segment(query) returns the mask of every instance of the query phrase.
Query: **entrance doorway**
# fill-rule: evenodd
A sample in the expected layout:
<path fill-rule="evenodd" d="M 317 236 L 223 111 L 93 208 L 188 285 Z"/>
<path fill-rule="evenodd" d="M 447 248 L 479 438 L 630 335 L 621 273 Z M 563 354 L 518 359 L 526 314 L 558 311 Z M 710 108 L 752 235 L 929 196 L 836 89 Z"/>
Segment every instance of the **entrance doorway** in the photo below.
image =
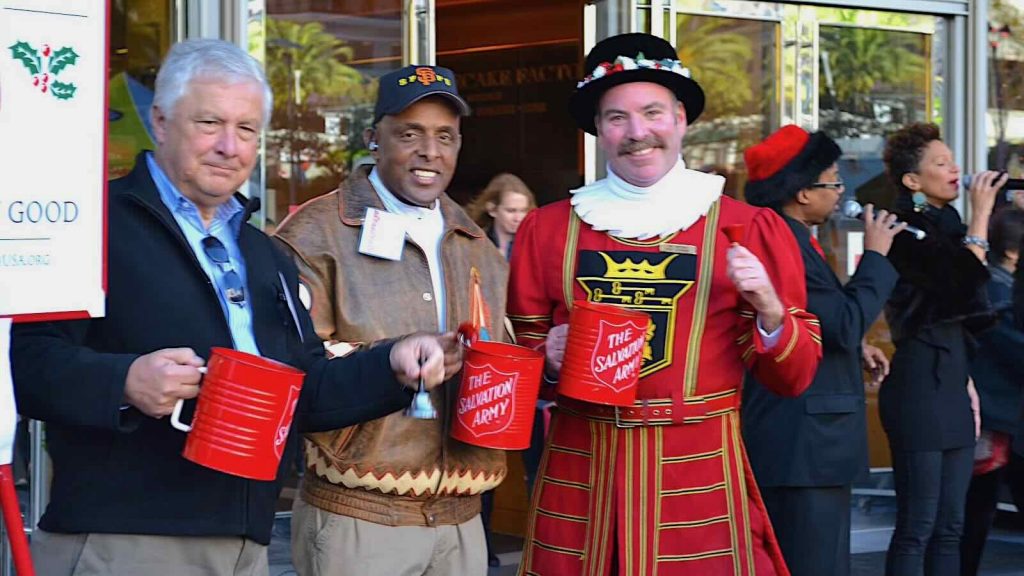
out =
<path fill-rule="evenodd" d="M 523 0 L 516 2 L 493 0 L 438 0 L 436 10 L 437 63 L 457 72 L 460 90 L 473 108 L 473 114 L 463 125 L 463 143 L 457 172 L 448 193 L 460 203 L 465 203 L 481 192 L 495 174 L 506 172 L 519 176 L 535 194 L 540 205 L 568 196 L 568 190 L 581 185 L 580 136 L 567 112 L 568 98 L 575 86 L 582 52 L 582 11 L 578 0 Z"/>

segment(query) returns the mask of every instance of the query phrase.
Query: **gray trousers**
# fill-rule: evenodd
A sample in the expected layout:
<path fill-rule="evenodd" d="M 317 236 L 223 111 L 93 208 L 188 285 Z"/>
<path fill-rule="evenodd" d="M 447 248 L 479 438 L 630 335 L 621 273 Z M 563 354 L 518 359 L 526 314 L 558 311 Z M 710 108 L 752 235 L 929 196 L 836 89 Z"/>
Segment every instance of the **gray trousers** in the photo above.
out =
<path fill-rule="evenodd" d="M 292 524 L 292 546 L 293 564 L 299 576 L 487 576 L 487 550 L 479 514 L 463 524 L 432 527 L 420 526 L 386 526 L 322 510 L 298 498 L 294 502 Z"/>
<path fill-rule="evenodd" d="M 189 537 L 91 533 L 87 534 L 63 534 L 46 532 L 38 529 L 32 535 L 31 550 L 36 573 L 45 576 L 269 576 L 267 547 L 240 537 Z"/>

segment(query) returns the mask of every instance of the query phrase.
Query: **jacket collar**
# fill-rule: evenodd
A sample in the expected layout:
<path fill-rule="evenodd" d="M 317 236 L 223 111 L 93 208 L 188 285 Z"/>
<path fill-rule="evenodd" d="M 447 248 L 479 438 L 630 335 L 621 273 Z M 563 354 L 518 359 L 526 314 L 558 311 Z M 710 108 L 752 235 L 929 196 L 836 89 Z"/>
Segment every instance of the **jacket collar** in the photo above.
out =
<path fill-rule="evenodd" d="M 365 165 L 354 169 L 339 190 L 339 215 L 343 223 L 350 226 L 361 226 L 364 220 L 366 209 L 371 207 L 380 210 L 386 209 L 369 180 L 369 173 L 373 166 Z M 484 237 L 484 233 L 456 202 L 446 194 L 441 194 L 439 204 L 445 227 L 445 233 L 456 231 L 468 236 L 476 238 Z"/>
<path fill-rule="evenodd" d="M 811 231 L 805 224 L 787 215 L 780 211 L 777 212 L 790 228 L 800 248 L 805 265 L 805 270 L 809 269 L 813 267 L 822 270 L 826 270 L 829 277 L 833 279 L 835 283 L 841 286 L 841 283 L 829 264 L 817 251 L 814 247 L 811 241 L 812 236 Z"/>
<path fill-rule="evenodd" d="M 173 223 L 173 217 L 161 199 L 153 177 L 149 169 L 144 155 L 152 151 L 144 150 L 137 155 L 133 169 L 126 177 L 131 181 L 125 193 L 146 205 Z M 247 222 L 252 215 L 261 208 L 261 200 L 257 197 L 249 198 L 237 191 L 234 196 L 243 207 L 242 223 Z"/>
<path fill-rule="evenodd" d="M 274 259 L 274 253 L 268 247 L 260 232 L 246 223 L 250 215 L 259 208 L 259 198 L 249 199 L 237 192 L 235 196 L 245 208 L 237 243 L 245 259 L 247 288 L 252 295 L 253 331 L 257 343 L 264 355 L 284 360 L 280 346 L 282 331 L 278 328 L 280 320 L 276 314 L 275 308 L 266 306 L 268 302 L 281 302 L 283 298 L 279 282 L 279 270 Z M 133 170 L 123 178 L 126 187 L 122 189 L 125 196 L 149 209 L 167 228 L 194 263 L 194 270 L 205 278 L 201 265 L 173 216 L 161 199 L 155 183 L 149 170 L 143 153 L 137 156 Z M 257 295 L 265 293 L 266 285 L 278 290 L 276 299 L 268 299 Z"/>

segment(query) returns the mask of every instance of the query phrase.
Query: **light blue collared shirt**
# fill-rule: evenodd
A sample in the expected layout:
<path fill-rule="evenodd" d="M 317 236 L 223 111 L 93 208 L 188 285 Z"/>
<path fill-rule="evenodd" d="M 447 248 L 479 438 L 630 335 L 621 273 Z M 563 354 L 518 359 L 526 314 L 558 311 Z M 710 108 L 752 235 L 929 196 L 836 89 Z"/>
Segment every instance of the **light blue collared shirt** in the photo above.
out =
<path fill-rule="evenodd" d="M 251 292 L 248 287 L 245 264 L 236 239 L 243 223 L 244 208 L 238 200 L 233 198 L 219 207 L 208 229 L 202 220 L 197 206 L 181 194 L 160 167 L 151 153 L 146 153 L 146 162 L 163 202 L 174 217 L 203 270 L 213 283 L 232 336 L 235 349 L 254 354 L 260 354 L 254 335 L 252 323 Z M 231 266 L 240 277 L 245 290 L 245 302 L 241 304 L 231 302 L 227 299 L 224 281 L 225 270 L 208 258 L 202 245 L 202 239 L 208 236 L 214 236 L 223 243 L 227 250 Z M 207 351 L 195 351 L 204 355 Z"/>

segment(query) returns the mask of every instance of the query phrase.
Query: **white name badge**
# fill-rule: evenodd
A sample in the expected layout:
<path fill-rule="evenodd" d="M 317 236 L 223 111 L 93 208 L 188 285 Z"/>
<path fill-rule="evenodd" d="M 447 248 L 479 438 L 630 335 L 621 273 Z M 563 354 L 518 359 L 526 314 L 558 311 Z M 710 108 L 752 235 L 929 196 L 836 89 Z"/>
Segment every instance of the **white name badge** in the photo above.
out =
<path fill-rule="evenodd" d="M 402 257 L 402 252 L 405 242 L 406 232 L 403 220 L 400 216 L 373 208 L 367 208 L 362 228 L 359 247 L 359 252 L 367 255 L 395 261 L 400 261 Z"/>

